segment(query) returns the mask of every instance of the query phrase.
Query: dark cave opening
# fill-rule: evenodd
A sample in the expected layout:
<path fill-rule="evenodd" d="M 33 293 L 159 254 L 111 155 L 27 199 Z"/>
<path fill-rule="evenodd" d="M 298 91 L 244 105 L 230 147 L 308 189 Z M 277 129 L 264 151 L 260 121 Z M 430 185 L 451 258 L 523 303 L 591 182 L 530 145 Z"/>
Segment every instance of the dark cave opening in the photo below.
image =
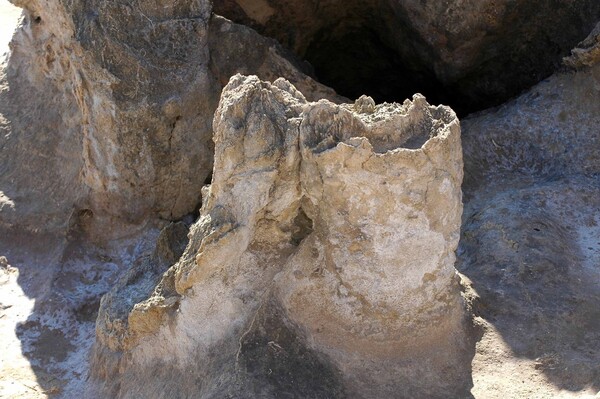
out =
<path fill-rule="evenodd" d="M 344 1 L 338 0 L 214 0 L 213 11 L 235 22 L 252 28 L 262 35 L 275 39 L 284 47 L 312 66 L 311 76 L 352 101 L 363 94 L 373 97 L 376 102 L 402 102 L 416 93 L 422 93 L 431 104 L 448 104 L 460 117 L 504 103 L 562 68 L 562 57 L 567 56 L 572 48 L 587 36 L 600 15 L 600 3 L 596 0 L 579 0 L 577 7 L 554 0 L 535 2 L 522 1 L 504 9 L 491 0 L 482 3 L 481 10 L 473 10 L 454 1 L 444 5 L 436 1 L 402 2 L 387 0 Z"/>
<path fill-rule="evenodd" d="M 335 89 L 341 95 L 353 100 L 364 94 L 371 96 L 377 103 L 386 102 L 402 102 L 416 93 L 424 94 L 431 104 L 442 104 L 451 105 L 458 113 L 469 112 L 471 108 L 452 98 L 452 93 L 440 82 L 432 71 L 414 66 L 414 61 L 407 63 L 399 53 L 386 43 L 376 31 L 365 27 L 358 27 L 332 37 L 326 33 L 315 36 L 303 57 L 313 66 L 315 78 L 320 82 Z"/>
<path fill-rule="evenodd" d="M 424 95 L 429 103 L 435 105 L 442 104 L 450 106 L 460 117 L 502 102 L 495 98 L 488 98 L 484 100 L 467 96 L 456 85 L 450 86 L 437 77 L 429 60 L 423 57 L 423 43 L 405 22 L 400 22 L 400 29 L 391 34 L 388 22 L 376 13 L 359 14 L 353 13 L 345 17 L 322 18 L 329 21 L 323 24 L 316 22 L 306 28 L 308 33 L 298 40 L 294 21 L 289 21 L 288 31 L 280 21 L 261 25 L 247 16 L 237 5 L 234 0 L 221 0 L 214 3 L 215 12 L 235 22 L 252 28 L 264 35 L 275 39 L 296 57 L 296 65 L 307 66 L 302 71 L 321 83 L 334 89 L 338 94 L 353 101 L 364 94 L 372 97 L 376 103 L 393 102 L 401 103 L 418 93 Z M 392 12 L 388 10 L 384 14 Z"/>

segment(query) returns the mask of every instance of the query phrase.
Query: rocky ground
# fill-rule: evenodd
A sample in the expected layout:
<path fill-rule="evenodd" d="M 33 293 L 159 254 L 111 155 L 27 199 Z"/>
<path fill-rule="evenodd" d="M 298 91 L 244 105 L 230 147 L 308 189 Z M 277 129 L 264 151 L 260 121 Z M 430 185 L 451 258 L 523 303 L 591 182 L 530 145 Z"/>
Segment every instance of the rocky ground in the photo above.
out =
<path fill-rule="evenodd" d="M 2 332 L 2 373 L 0 389 L 0 396 L 10 398 L 35 398 L 56 395 L 67 398 L 78 396 L 86 389 L 86 382 L 89 377 L 89 353 L 95 338 L 95 320 L 101 295 L 110 289 L 118 277 L 134 259 L 146 250 L 145 245 L 155 239 L 155 235 L 128 242 L 121 242 L 113 248 L 99 249 L 80 244 L 68 245 L 51 237 L 17 233 L 2 237 L 2 252 L 11 262 L 2 268 L 1 293 L 2 315 L 0 319 Z"/>
<path fill-rule="evenodd" d="M 311 71 L 276 45 L 244 27 L 213 17 L 207 38 L 199 27 L 191 45 L 212 46 L 210 63 L 198 54 L 194 64 L 208 75 L 189 73 L 176 91 L 186 98 L 162 98 L 161 91 L 142 86 L 150 95 L 137 98 L 129 80 L 111 84 L 117 100 L 101 91 L 87 111 L 52 120 L 60 131 L 77 131 L 83 119 L 92 124 L 108 115 L 119 129 L 133 119 L 144 129 L 156 129 L 152 140 L 128 143 L 126 129 L 108 138 L 91 130 L 84 132 L 90 144 L 97 135 L 96 149 L 82 158 L 83 177 L 77 168 L 57 174 L 67 183 L 54 187 L 43 181 L 58 176 L 43 170 L 38 177 L 10 175 L 14 164 L 32 174 L 25 163 L 6 154 L 27 149 L 33 166 L 47 157 L 43 148 L 29 138 L 24 146 L 1 141 L 0 223 L 0 398 L 20 398 L 137 397 L 117 375 L 125 370 L 128 362 L 111 358 L 95 346 L 98 328 L 101 344 L 117 352 L 137 346 L 138 336 L 127 336 L 130 326 L 116 323 L 125 320 L 150 337 L 171 305 L 151 301 L 185 289 L 165 287 L 173 276 L 163 274 L 180 256 L 177 233 L 159 234 L 174 219 L 198 236 L 201 224 L 193 225 L 212 161 L 207 154 L 198 165 L 190 148 L 198 147 L 202 155 L 214 150 L 205 135 L 187 140 L 186 131 L 208 129 L 204 120 L 216 109 L 220 89 L 234 72 L 253 74 L 270 81 L 282 74 L 313 100 L 324 96 L 338 103 L 346 100 L 309 77 Z M 496 107 L 460 116 L 464 162 L 463 210 L 456 264 L 467 309 L 473 320 L 472 362 L 464 365 L 472 385 L 464 397 L 485 398 L 600 398 L 600 79 L 599 34 L 596 29 L 555 73 Z M 316 349 L 326 347 L 317 327 L 308 346 L 297 336 L 296 327 L 312 317 L 301 304 L 293 308 L 293 289 L 286 300 L 262 302 L 238 342 L 243 364 L 257 367 L 256 380 L 245 381 L 249 392 L 272 392 L 262 386 L 265 380 L 283 392 L 305 389 L 316 397 L 351 397 Z M 239 8 L 251 2 L 220 2 L 216 6 L 218 11 L 245 22 L 263 34 L 276 38 L 302 56 L 303 37 L 295 27 L 312 14 L 296 13 L 287 38 L 261 22 L 272 14 L 269 6 Z M 123 56 L 122 43 L 133 43 L 133 51 L 143 51 L 143 45 L 115 31 L 106 36 L 106 68 L 121 80 L 131 74 L 129 61 L 114 61 Z M 44 36 L 19 43 L 23 49 L 39 40 L 75 52 L 93 49 L 94 26 L 75 21 L 85 27 L 78 33 L 85 50 L 74 48 L 69 35 L 57 39 Z M 4 52 L 21 12 L 3 0 L 0 4 L 0 51 Z M 139 150 L 114 161 L 136 165 L 117 178 L 103 160 L 111 150 L 110 140 Z M 169 53 L 178 65 L 161 64 L 160 53 L 142 66 L 142 80 L 151 78 L 157 69 L 181 71 L 180 54 Z M 50 87 L 63 86 L 70 67 L 49 64 Z M 273 100 L 273 125 L 298 115 Z M 28 121 L 20 116 L 1 124 L 0 134 L 9 134 Z M 246 49 L 258 42 L 262 56 L 255 60 L 238 48 L 242 38 Z M 27 183 L 40 203 L 20 201 Z M 151 145 L 179 148 L 168 160 Z M 287 250 L 276 251 L 252 248 L 263 257 L 278 257 Z M 189 264 L 195 263 L 199 240 L 190 242 Z M 176 279 L 176 284 L 191 286 L 203 276 L 197 276 Z M 101 296 L 110 291 L 116 310 L 106 298 L 96 325 Z M 430 35 L 431 46 L 457 38 Z M 278 278 L 293 287 L 301 277 L 291 275 Z M 80 148 L 67 140 L 65 159 Z M 439 68 L 460 69 L 446 64 L 453 56 L 445 54 Z M 280 239 L 263 232 L 258 244 Z M 469 97 L 478 89 L 455 83 Z M 106 112 L 110 100 L 123 109 L 115 113 Z M 293 236 L 299 243 L 313 231 L 305 230 Z M 89 72 L 93 62 L 86 58 L 78 68 Z M 193 90 L 206 90 L 206 98 L 194 97 Z M 93 15 L 74 6 L 73 15 Z M 214 32 L 229 38 L 219 46 Z M 31 111 L 38 119 L 46 111 L 43 107 Z M 219 209 L 211 211 L 217 221 L 224 217 Z M 222 201 L 235 205 L 241 194 Z M 228 375 L 228 369 L 216 368 L 210 372 Z M 3 77 L 3 89 L 6 94 L 11 82 Z M 65 104 L 61 96 L 43 98 Z M 201 103 L 199 112 L 184 104 Z M 283 327 L 278 318 L 294 319 Z M 199 328 L 188 320 L 189 332 Z M 131 218 L 123 223 L 119 211 Z M 146 317 L 156 308 L 160 316 Z M 314 294 L 323 288 L 305 288 Z M 154 370 L 158 380 L 164 369 Z M 116 389 L 107 394 L 105 384 Z M 193 23 L 207 23 L 200 16 Z M 118 190 L 106 189 L 114 182 Z"/>

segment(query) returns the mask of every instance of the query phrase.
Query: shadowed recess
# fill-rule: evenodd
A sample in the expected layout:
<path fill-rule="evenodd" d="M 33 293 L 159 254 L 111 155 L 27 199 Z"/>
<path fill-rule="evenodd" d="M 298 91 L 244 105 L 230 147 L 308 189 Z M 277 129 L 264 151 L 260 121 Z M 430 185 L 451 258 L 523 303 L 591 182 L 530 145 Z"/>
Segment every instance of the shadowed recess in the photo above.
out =
<path fill-rule="evenodd" d="M 417 92 L 426 96 L 430 103 L 450 105 L 460 116 L 501 104 L 552 74 L 572 48 L 587 35 L 600 17 L 600 3 L 596 0 L 580 0 L 565 2 L 554 0 L 501 2 L 490 0 L 475 0 L 440 2 L 436 0 L 408 1 L 373 0 L 364 1 L 314 0 L 214 0 L 214 12 L 277 40 L 311 65 L 317 79 L 352 100 L 365 93 L 379 102 L 402 102 Z"/>

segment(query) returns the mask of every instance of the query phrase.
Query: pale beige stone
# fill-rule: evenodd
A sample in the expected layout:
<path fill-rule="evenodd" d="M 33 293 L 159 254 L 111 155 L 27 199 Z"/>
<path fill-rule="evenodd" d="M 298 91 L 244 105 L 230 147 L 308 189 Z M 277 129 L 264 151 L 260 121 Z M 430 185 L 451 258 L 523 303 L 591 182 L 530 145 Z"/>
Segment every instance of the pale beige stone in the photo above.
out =
<path fill-rule="evenodd" d="M 277 301 L 308 347 L 327 356 L 329 367 L 341 374 L 344 388 L 358 397 L 388 396 L 411 379 L 411 387 L 405 394 L 441 397 L 449 392 L 460 393 L 469 387 L 467 322 L 454 265 L 462 208 L 462 159 L 459 122 L 450 108 L 430 106 L 420 94 L 402 104 L 379 104 L 368 114 L 354 114 L 352 105 L 336 105 L 326 100 L 310 103 L 288 82 L 280 78 L 273 84 L 237 74 L 224 89 L 214 120 L 215 164 L 213 179 L 197 222 L 190 231 L 191 241 L 182 258 L 164 280 L 173 279 L 176 292 L 171 298 L 157 295 L 134 307 L 129 317 L 128 336 L 137 338 L 122 343 L 121 349 L 131 352 L 130 369 L 149 368 L 158 361 L 195 370 L 209 387 L 217 377 L 208 365 L 220 364 L 236 376 L 244 339 L 253 328 L 258 313 L 270 301 Z M 112 332 L 98 329 L 100 344 Z M 176 302 L 176 313 L 161 311 Z M 310 221 L 300 227 L 299 218 Z M 301 229 L 297 242 L 292 238 Z"/>

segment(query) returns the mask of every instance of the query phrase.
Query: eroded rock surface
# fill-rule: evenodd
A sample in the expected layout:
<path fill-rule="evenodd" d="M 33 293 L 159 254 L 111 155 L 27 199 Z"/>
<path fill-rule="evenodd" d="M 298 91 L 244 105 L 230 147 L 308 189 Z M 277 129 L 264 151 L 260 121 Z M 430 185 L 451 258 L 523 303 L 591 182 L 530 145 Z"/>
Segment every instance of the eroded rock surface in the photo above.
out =
<path fill-rule="evenodd" d="M 600 389 L 600 71 L 598 70 L 598 1 L 215 1 L 215 9 L 246 27 L 212 13 L 211 2 L 191 0 L 131 1 L 46 0 L 13 1 L 26 9 L 8 61 L 0 66 L 0 397 L 469 397 L 477 398 L 594 398 Z M 352 104 L 313 79 L 315 75 L 354 98 L 370 93 L 375 98 L 402 99 L 420 91 L 431 101 L 456 105 L 460 113 L 497 103 L 551 73 L 563 55 L 592 29 L 564 60 L 565 68 L 505 105 L 469 116 L 462 121 L 465 159 L 464 210 L 457 264 L 469 312 L 465 313 L 452 266 L 460 212 L 460 164 L 456 118 L 444 107 L 431 107 L 419 95 L 405 105 L 378 105 L 365 95 Z M 256 74 L 261 79 L 237 77 L 228 88 L 212 125 L 221 90 L 235 73 Z M 473 345 L 468 320 L 472 312 L 480 340 Z M 204 186 L 212 172 L 216 128 L 216 159 L 212 186 Z M 91 369 L 87 354 L 98 334 Z M 202 218 L 193 223 L 202 197 Z"/>
<path fill-rule="evenodd" d="M 160 1 L 143 2 L 69 1 L 13 1 L 25 9 L 25 17 L 11 44 L 12 52 L 0 76 L 0 119 L 2 160 L 0 164 L 0 227 L 68 233 L 74 226 L 95 240 L 108 239 L 131 234 L 153 219 L 176 220 L 195 211 L 201 202 L 201 188 L 212 170 L 212 119 L 222 88 L 233 74 L 240 72 L 255 74 L 266 80 L 285 77 L 315 98 L 343 99 L 332 90 L 316 82 L 301 71 L 301 63 L 274 41 L 264 38 L 247 28 L 213 15 L 209 1 L 178 1 L 166 6 Z"/>
<path fill-rule="evenodd" d="M 348 397 L 416 396 L 441 397 L 465 394 L 470 386 L 469 360 L 472 355 L 467 319 L 454 267 L 461 212 L 462 159 L 459 123 L 450 108 L 430 106 L 421 95 L 403 104 L 375 105 L 365 97 L 353 105 L 339 106 L 325 100 L 312 104 L 286 80 L 280 79 L 273 84 L 237 74 L 225 88 L 215 116 L 215 169 L 199 221 L 190 230 L 190 243 L 183 256 L 144 303 L 142 313 L 137 304 L 121 323 L 128 323 L 128 336 L 137 336 L 136 341 L 122 340 L 119 347 L 109 343 L 114 331 L 109 324 L 98 324 L 97 376 L 120 383 L 119 396 L 126 397 L 145 391 L 143 378 L 160 364 L 164 367 L 156 385 L 184 371 L 188 377 L 167 389 L 173 397 L 191 395 L 194 391 L 203 397 L 242 396 L 248 388 L 272 398 L 288 394 L 298 397 L 344 394 Z M 100 318 L 110 317 L 110 303 L 116 293 L 106 296 Z M 304 367 L 322 369 L 323 379 L 298 372 Z M 292 378 L 274 383 L 267 370 Z M 156 330 L 139 329 L 144 320 L 152 320 Z M 283 361 L 262 356 L 263 351 L 279 353 Z M 162 283 L 175 288 L 166 298 L 160 289 Z M 115 355 L 123 372 L 114 375 Z"/>
<path fill-rule="evenodd" d="M 576 69 L 581 68 L 590 67 L 600 62 L 600 21 L 589 35 L 575 48 L 571 52 L 570 56 L 564 58 L 563 62 L 568 66 Z"/>
<path fill-rule="evenodd" d="M 600 389 L 600 227 L 600 129 L 600 65 L 595 61 L 590 65 L 578 64 L 577 70 L 560 73 L 537 85 L 518 98 L 500 107 L 474 115 L 462 121 L 465 164 L 465 205 L 458 268 L 468 280 L 475 293 L 474 309 L 484 330 L 473 364 L 475 379 L 474 396 L 490 398 L 515 397 L 593 397 Z M 579 48 L 594 54 L 599 45 L 587 40 Z M 574 49 L 574 58 L 583 53 Z"/>

